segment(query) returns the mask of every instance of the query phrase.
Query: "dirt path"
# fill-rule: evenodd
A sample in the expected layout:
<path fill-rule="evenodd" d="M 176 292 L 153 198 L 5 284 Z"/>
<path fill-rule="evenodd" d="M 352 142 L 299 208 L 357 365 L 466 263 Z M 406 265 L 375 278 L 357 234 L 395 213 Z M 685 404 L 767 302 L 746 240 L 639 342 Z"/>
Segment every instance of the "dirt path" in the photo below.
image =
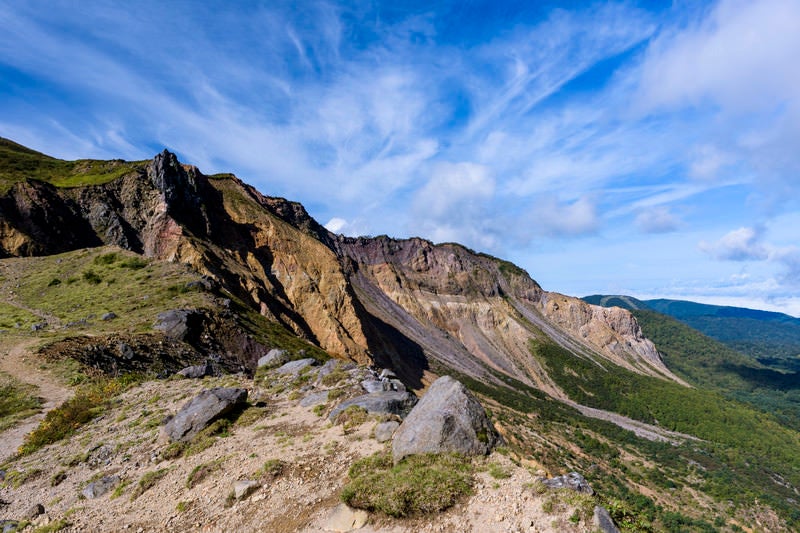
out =
<path fill-rule="evenodd" d="M 48 373 L 38 368 L 32 355 L 31 349 L 36 341 L 32 339 L 15 342 L 10 339 L 0 343 L 0 370 L 21 381 L 38 387 L 40 397 L 43 401 L 42 412 L 24 420 L 20 424 L 0 433 L 0 462 L 4 461 L 13 455 L 23 442 L 26 435 L 35 428 L 44 417 L 47 412 L 56 407 L 72 396 L 72 391 Z"/>

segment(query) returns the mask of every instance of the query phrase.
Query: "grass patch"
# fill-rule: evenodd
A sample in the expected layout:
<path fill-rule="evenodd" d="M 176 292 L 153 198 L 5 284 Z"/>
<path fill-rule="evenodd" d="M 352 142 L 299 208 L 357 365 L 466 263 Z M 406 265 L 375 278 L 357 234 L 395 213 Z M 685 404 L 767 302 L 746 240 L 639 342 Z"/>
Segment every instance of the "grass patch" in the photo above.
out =
<path fill-rule="evenodd" d="M 131 497 L 131 501 L 139 497 L 145 492 L 157 484 L 159 480 L 166 476 L 166 475 L 170 470 L 169 468 L 165 468 L 145 473 L 139 481 L 135 491 Z"/>
<path fill-rule="evenodd" d="M 508 469 L 501 465 L 497 463 L 489 463 L 487 469 L 490 476 L 496 479 L 507 479 L 511 477 L 511 473 Z"/>
<path fill-rule="evenodd" d="M 435 454 L 413 455 L 394 465 L 388 453 L 380 453 L 355 462 L 348 473 L 350 481 L 343 489 L 341 499 L 350 506 L 374 512 L 380 512 L 393 517 L 401 517 L 440 512 L 452 506 L 463 496 L 471 492 L 473 480 L 473 467 L 470 460 L 458 454 Z"/>
<path fill-rule="evenodd" d="M 270 459 L 265 462 L 261 469 L 257 472 L 256 476 L 262 478 L 268 478 L 273 479 L 281 475 L 284 471 L 286 467 L 286 463 L 284 461 L 277 459 Z"/>
<path fill-rule="evenodd" d="M 366 422 L 368 418 L 368 412 L 360 406 L 352 405 L 337 415 L 335 423 L 343 425 L 343 431 L 346 433 L 358 427 Z"/>
<path fill-rule="evenodd" d="M 0 432 L 14 425 L 19 421 L 36 413 L 40 410 L 41 403 L 40 399 L 36 396 L 36 387 L 21 382 L 6 373 L 0 372 Z"/>
<path fill-rule="evenodd" d="M 27 435 L 23 444 L 17 452 L 21 455 L 27 455 L 46 445 L 54 443 L 72 435 L 83 425 L 102 413 L 114 397 L 121 393 L 138 379 L 131 375 L 127 375 L 112 379 L 100 378 L 89 384 L 82 386 L 74 395 L 60 406 L 48 412 L 44 419 L 36 429 Z"/>
<path fill-rule="evenodd" d="M 63 530 L 71 525 L 66 519 L 60 519 L 50 523 L 34 529 L 32 533 L 52 533 Z"/>
<path fill-rule="evenodd" d="M 198 465 L 191 471 L 187 478 L 186 487 L 190 489 L 199 484 L 210 475 L 220 469 L 226 458 L 221 458 L 216 460 Z"/>

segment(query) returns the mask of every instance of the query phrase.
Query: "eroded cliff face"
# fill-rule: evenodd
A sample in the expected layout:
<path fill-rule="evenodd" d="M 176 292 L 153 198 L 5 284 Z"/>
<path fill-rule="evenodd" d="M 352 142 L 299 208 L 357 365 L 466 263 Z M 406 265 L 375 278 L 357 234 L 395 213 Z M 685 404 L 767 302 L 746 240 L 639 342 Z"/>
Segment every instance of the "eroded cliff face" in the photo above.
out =
<path fill-rule="evenodd" d="M 440 364 L 482 379 L 494 379 L 487 368 L 559 394 L 529 351 L 531 340 L 552 340 L 581 357 L 607 359 L 634 371 L 677 380 L 664 366 L 651 342 L 644 338 L 634 318 L 626 310 L 595 307 L 577 299 L 545 291 L 523 271 L 510 263 L 451 244 L 434 245 L 424 239 L 347 238 L 330 234 L 297 203 L 264 196 L 232 176 L 208 177 L 165 150 L 151 161 L 133 166 L 131 171 L 105 184 L 62 189 L 33 179 L 15 184 L 0 200 L 0 255 L 41 255 L 110 243 L 159 259 L 185 263 L 216 280 L 255 309 L 335 355 L 397 368 L 412 386 L 421 387 L 428 381 L 430 365 Z"/>
<path fill-rule="evenodd" d="M 353 262 L 351 279 L 366 308 L 372 315 L 379 316 L 423 347 L 426 352 L 450 366 L 474 375 L 484 365 L 546 390 L 555 396 L 560 394 L 530 352 L 530 340 L 551 340 L 579 355 L 602 361 L 606 359 L 636 372 L 679 381 L 664 365 L 654 345 L 643 336 L 634 317 L 623 309 L 606 309 L 589 305 L 579 299 L 545 291 L 522 270 L 508 263 L 453 244 L 434 245 L 422 239 L 397 240 L 380 237 L 372 239 L 338 238 L 337 246 L 341 254 Z M 427 333 L 431 331 L 444 332 L 444 339 Z"/>

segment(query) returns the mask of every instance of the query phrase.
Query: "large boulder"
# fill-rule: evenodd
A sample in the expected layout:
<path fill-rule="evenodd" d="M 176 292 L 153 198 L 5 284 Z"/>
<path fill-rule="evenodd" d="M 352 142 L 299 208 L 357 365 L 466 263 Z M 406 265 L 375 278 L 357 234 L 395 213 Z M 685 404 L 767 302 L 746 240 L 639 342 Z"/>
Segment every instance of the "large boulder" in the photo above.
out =
<path fill-rule="evenodd" d="M 201 328 L 204 318 L 203 314 L 199 311 L 188 309 L 178 309 L 163 312 L 159 314 L 153 328 L 163 332 L 169 339 L 180 341 L 186 341 L 196 336 Z"/>
<path fill-rule="evenodd" d="M 500 438 L 482 406 L 463 384 L 448 376 L 443 376 L 433 383 L 426 394 L 412 410 L 394 434 L 393 445 L 393 456 L 395 463 L 412 454 L 455 452 L 470 455 L 484 455 L 489 453 L 499 441 Z"/>
<path fill-rule="evenodd" d="M 174 441 L 188 441 L 213 421 L 229 413 L 246 402 L 247 398 L 247 390 L 239 388 L 212 388 L 202 392 L 183 406 L 179 412 L 162 427 L 162 434 Z"/>
<path fill-rule="evenodd" d="M 207 376 L 212 376 L 215 374 L 213 366 L 209 363 L 186 367 L 176 373 L 176 374 L 188 379 L 201 379 Z"/>
<path fill-rule="evenodd" d="M 306 369 L 317 364 L 316 360 L 312 358 L 305 358 L 302 359 L 291 361 L 284 364 L 275 370 L 276 373 L 284 375 L 298 375 Z"/>
<path fill-rule="evenodd" d="M 362 408 L 371 414 L 393 414 L 403 417 L 407 415 L 417 402 L 417 397 L 408 392 L 404 392 L 386 391 L 367 394 L 350 399 L 343 402 L 334 408 L 329 415 L 330 420 L 335 421 L 339 414 L 351 406 L 357 406 Z"/>

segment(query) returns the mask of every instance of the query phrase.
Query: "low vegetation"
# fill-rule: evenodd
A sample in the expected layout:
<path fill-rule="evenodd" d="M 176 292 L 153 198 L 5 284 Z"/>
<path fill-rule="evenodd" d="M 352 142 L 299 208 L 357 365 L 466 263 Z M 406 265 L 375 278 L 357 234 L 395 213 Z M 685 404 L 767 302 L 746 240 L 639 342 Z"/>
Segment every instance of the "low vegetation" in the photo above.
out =
<path fill-rule="evenodd" d="M 103 412 L 113 398 L 138 381 L 140 377 L 133 375 L 126 375 L 116 378 L 98 378 L 79 387 L 72 398 L 68 399 L 60 406 L 48 412 L 44 419 L 36 429 L 27 435 L 23 444 L 19 450 L 19 455 L 27 455 L 46 445 L 59 441 L 73 434 L 82 426 Z"/>
<path fill-rule="evenodd" d="M 41 401 L 36 395 L 36 387 L 21 382 L 6 373 L 0 372 L 0 432 L 14 425 L 19 421 L 32 415 L 38 412 L 41 407 Z"/>
<path fill-rule="evenodd" d="M 435 454 L 413 455 L 394 465 L 389 454 L 380 453 L 355 462 L 349 470 L 349 483 L 344 487 L 341 497 L 344 502 L 353 507 L 381 513 L 394 517 L 402 517 L 439 512 L 452 506 L 462 497 L 470 493 L 473 481 L 473 466 L 470 460 L 458 454 Z"/>

